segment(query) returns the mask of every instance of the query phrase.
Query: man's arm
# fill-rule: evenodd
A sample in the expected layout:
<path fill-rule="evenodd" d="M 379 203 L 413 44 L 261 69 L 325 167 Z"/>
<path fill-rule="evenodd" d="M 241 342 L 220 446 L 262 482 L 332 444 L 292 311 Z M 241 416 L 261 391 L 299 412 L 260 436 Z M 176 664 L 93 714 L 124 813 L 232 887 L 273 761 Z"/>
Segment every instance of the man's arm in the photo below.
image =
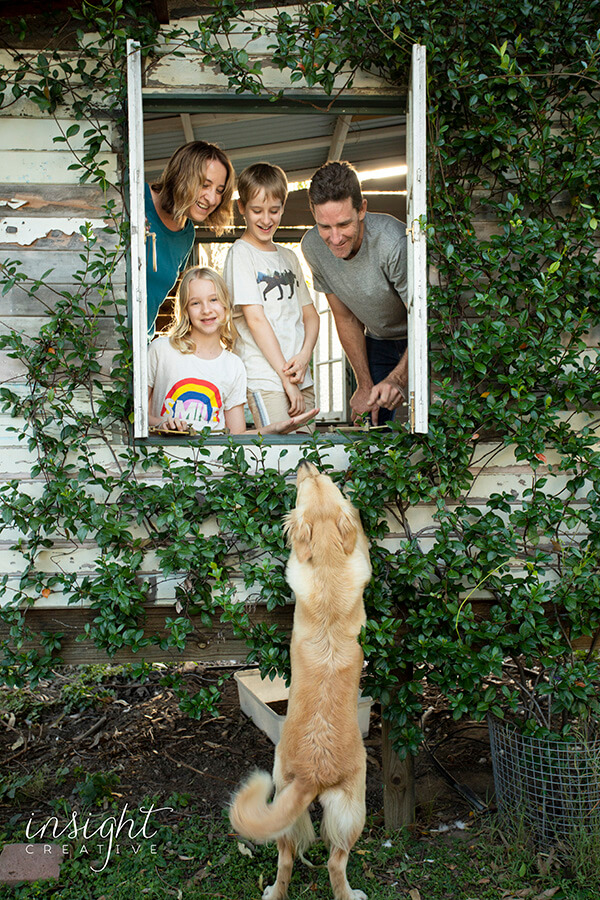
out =
<path fill-rule="evenodd" d="M 373 405 L 368 402 L 373 387 L 373 383 L 368 364 L 363 323 L 355 316 L 335 294 L 327 293 L 326 297 L 333 314 L 339 338 L 345 353 L 349 360 L 355 375 L 357 383 L 357 388 L 351 399 L 352 416 L 354 421 L 360 415 L 370 411 Z"/>
<path fill-rule="evenodd" d="M 398 364 L 384 380 L 374 386 L 368 364 L 364 327 L 360 321 L 336 295 L 327 292 L 326 296 L 333 314 L 340 341 L 354 371 L 357 383 L 357 388 L 350 401 L 354 421 L 362 414 L 370 411 L 373 424 L 377 424 L 379 407 L 384 407 L 392 410 L 403 404 L 408 378 L 408 350 L 404 353 Z"/>

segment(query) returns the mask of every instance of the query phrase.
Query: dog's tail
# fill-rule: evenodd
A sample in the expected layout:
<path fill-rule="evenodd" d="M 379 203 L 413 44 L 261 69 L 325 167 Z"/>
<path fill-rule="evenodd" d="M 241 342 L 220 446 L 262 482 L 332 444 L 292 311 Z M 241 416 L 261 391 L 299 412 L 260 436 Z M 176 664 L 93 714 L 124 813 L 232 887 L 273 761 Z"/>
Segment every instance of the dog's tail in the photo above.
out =
<path fill-rule="evenodd" d="M 257 771 L 251 775 L 234 796 L 229 812 L 231 822 L 236 831 L 248 838 L 259 843 L 274 840 L 288 830 L 307 808 L 316 795 L 315 789 L 296 778 L 279 792 L 272 803 L 268 801 L 273 789 L 273 780 L 267 772 Z"/>

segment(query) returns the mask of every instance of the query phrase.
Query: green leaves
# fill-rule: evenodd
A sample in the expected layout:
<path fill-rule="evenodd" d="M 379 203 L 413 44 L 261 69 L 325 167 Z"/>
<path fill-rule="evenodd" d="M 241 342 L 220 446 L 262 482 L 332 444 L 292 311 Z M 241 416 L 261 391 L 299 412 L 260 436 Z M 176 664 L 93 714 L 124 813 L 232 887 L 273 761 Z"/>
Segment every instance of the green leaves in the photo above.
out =
<path fill-rule="evenodd" d="M 600 113 L 591 93 L 598 80 L 598 36 L 582 42 L 598 4 L 555 4 L 529 3 L 515 12 L 515 3 L 467 4 L 459 17 L 447 2 L 400 4 L 388 0 L 306 4 L 248 18 L 248 3 L 219 0 L 195 29 L 162 31 L 160 53 L 194 53 L 219 70 L 232 93 L 262 94 L 264 52 L 292 85 L 308 85 L 316 97 L 335 96 L 341 81 L 348 89 L 358 69 L 370 71 L 404 91 L 412 41 L 427 46 L 429 121 L 429 255 L 438 275 L 430 290 L 432 397 L 429 435 L 412 438 L 402 426 L 347 443 L 347 471 L 333 474 L 360 512 L 370 542 L 374 576 L 365 593 L 368 621 L 360 638 L 368 659 L 368 690 L 385 704 L 397 750 L 403 755 L 418 747 L 421 681 L 428 679 L 441 689 L 454 716 L 515 715 L 529 730 L 570 729 L 589 712 L 598 716 L 599 663 L 577 647 L 600 634 L 600 458 L 597 435 L 600 377 L 596 331 L 600 317 L 597 239 L 600 198 Z M 289 635 L 275 620 L 292 599 L 284 575 L 287 553 L 281 522 L 295 500 L 290 472 L 267 461 L 267 448 L 258 440 L 251 459 L 233 438 L 209 466 L 201 441 L 189 459 L 178 462 L 165 450 L 127 444 L 132 363 L 124 297 L 115 277 L 130 236 L 117 202 L 104 202 L 108 231 L 97 235 L 86 225 L 75 290 L 54 291 L 51 305 L 45 299 L 49 272 L 34 280 L 16 259 L 3 262 L 2 291 L 22 290 L 40 309 L 40 333 L 30 339 L 14 332 L 0 337 L 0 347 L 27 371 L 27 390 L 0 389 L 4 411 L 24 419 L 23 446 L 38 456 L 31 471 L 36 493 L 13 481 L 2 487 L 2 521 L 16 533 L 14 550 L 24 560 L 19 585 L 2 614 L 7 631 L 1 672 L 8 683 L 43 677 L 61 652 L 62 633 L 43 634 L 38 652 L 30 649 L 23 608 L 52 591 L 91 605 L 95 617 L 80 637 L 113 654 L 125 646 L 151 657 L 155 648 L 180 652 L 218 622 L 244 641 L 263 674 L 289 674 Z M 0 91 L 5 103 L 25 97 L 46 114 L 71 120 L 56 143 L 73 151 L 72 172 L 108 191 L 106 155 L 123 120 L 125 38 L 136 37 L 149 57 L 158 52 L 157 24 L 128 1 L 99 0 L 71 12 L 79 24 L 77 54 L 34 53 L 0 72 Z M 97 552 L 87 572 L 45 572 L 46 555 L 66 543 L 76 551 L 93 546 Z M 148 598 L 167 587 L 176 600 L 163 634 L 148 628 Z M 180 702 L 189 715 L 215 714 L 218 685 L 193 694 L 181 683 Z M 107 320 L 116 322 L 119 346 L 109 381 L 101 369 L 102 327 Z M 307 443 L 306 454 L 326 468 L 326 438 Z M 98 446 L 112 448 L 112 463 L 99 455 Z M 254 615 L 259 602 L 273 620 Z"/>

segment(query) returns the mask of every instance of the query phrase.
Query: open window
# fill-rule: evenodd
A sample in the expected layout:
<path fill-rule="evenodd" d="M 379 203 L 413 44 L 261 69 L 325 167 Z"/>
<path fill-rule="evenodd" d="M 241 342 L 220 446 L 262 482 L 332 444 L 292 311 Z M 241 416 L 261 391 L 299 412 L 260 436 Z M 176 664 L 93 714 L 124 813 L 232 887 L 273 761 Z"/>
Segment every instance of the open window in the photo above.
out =
<path fill-rule="evenodd" d="M 322 110 L 295 101 L 272 103 L 227 96 L 199 96 L 197 102 L 188 96 L 142 94 L 139 44 L 128 42 L 128 87 L 131 248 L 130 285 L 132 336 L 134 352 L 134 437 L 148 437 L 146 271 L 144 184 L 157 179 L 174 149 L 190 140 L 203 139 L 219 144 L 228 153 L 237 171 L 254 162 L 266 159 L 283 167 L 296 190 L 291 190 L 276 241 L 297 249 L 303 234 L 314 224 L 309 209 L 305 182 L 326 159 L 347 159 L 357 168 L 370 211 L 388 213 L 408 223 L 409 417 L 412 431 L 427 432 L 427 355 L 425 209 L 426 169 L 425 134 L 425 48 L 414 47 L 408 115 L 397 110 L 397 101 L 388 97 L 340 98 L 331 109 L 324 105 Z M 321 408 L 320 427 L 348 423 L 352 373 L 339 343 L 332 315 L 324 295 L 314 295 L 321 320 L 321 332 L 312 364 L 318 404 Z M 242 234 L 239 226 L 217 239 L 208 229 L 196 228 L 195 257 L 218 269 L 224 243 L 230 243 Z M 412 173 L 406 174 L 405 157 Z"/>

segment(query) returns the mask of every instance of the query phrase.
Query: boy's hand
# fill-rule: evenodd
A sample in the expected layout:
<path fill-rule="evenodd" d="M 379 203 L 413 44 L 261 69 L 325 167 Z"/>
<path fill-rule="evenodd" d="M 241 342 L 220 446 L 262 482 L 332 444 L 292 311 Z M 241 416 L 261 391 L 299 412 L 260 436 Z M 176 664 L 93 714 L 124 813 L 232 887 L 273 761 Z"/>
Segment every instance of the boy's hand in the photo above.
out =
<path fill-rule="evenodd" d="M 283 368 L 283 374 L 288 377 L 292 383 L 299 384 L 303 382 L 309 365 L 309 359 L 304 359 L 302 355 L 298 354 L 286 362 Z"/>
<path fill-rule="evenodd" d="M 304 412 L 306 407 L 305 400 L 300 389 L 287 378 L 284 378 L 282 383 L 290 404 L 289 412 L 291 416 L 295 416 Z"/>

